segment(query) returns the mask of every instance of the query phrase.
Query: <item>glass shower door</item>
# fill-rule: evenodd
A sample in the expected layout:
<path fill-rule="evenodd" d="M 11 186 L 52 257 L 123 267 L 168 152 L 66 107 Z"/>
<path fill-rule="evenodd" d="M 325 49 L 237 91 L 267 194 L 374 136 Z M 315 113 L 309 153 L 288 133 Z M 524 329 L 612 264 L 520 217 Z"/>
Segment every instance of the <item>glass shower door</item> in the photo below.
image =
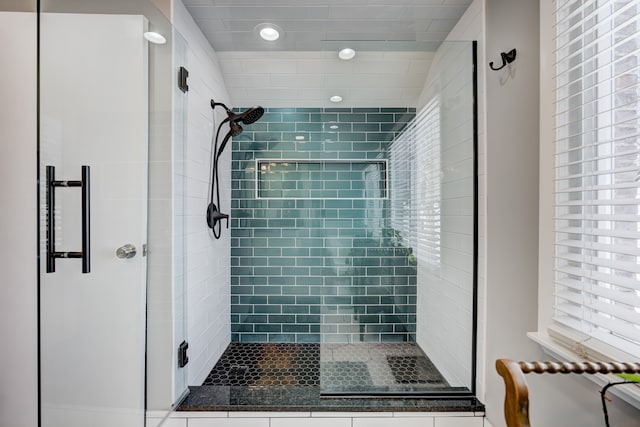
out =
<path fill-rule="evenodd" d="M 446 41 L 442 44 L 434 56 L 424 93 L 425 105 L 402 130 L 381 143 L 376 158 L 385 160 L 388 166 L 381 183 L 368 172 L 352 176 L 358 187 L 368 189 L 364 199 L 345 202 L 352 210 L 344 215 L 352 228 L 340 234 L 341 240 L 325 237 L 326 251 L 338 251 L 339 257 L 332 277 L 325 277 L 325 295 L 321 311 L 321 394 L 342 396 L 377 395 L 463 396 L 475 393 L 475 335 L 477 220 L 475 216 L 476 157 L 475 62 L 475 43 Z M 351 240 L 343 237 L 357 236 Z"/>
<path fill-rule="evenodd" d="M 40 44 L 40 164 L 41 262 L 40 289 L 41 425 L 47 427 L 73 427 L 100 426 L 139 427 L 144 425 L 144 377 L 147 219 L 148 93 L 148 46 L 143 36 L 149 23 L 143 15 L 131 15 L 48 12 L 40 10 Z"/>

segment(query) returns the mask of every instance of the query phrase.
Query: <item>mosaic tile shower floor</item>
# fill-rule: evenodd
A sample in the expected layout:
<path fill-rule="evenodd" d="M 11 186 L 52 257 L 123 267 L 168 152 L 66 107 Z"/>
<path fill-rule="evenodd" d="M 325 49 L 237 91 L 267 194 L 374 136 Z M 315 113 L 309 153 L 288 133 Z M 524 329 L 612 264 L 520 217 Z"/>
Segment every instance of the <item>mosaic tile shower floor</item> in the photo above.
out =
<path fill-rule="evenodd" d="M 413 385 L 442 388 L 451 388 L 429 359 L 415 343 L 309 344 L 275 343 L 231 343 L 202 385 L 217 386 L 321 386 L 322 391 L 334 393 L 381 391 L 392 389 L 403 390 L 405 385 Z M 410 387 L 414 392 L 417 387 Z"/>
<path fill-rule="evenodd" d="M 415 411 L 483 411 L 483 405 L 473 397 L 447 398 L 438 398 L 439 393 L 462 392 L 469 391 L 465 388 L 450 386 L 419 347 L 413 343 L 346 344 L 288 343 L 231 343 L 202 385 L 198 387 L 190 387 L 190 393 L 178 409 L 184 411 L 231 410 L 287 410 L 292 411 L 296 410 Z M 434 398 L 425 399 L 408 396 L 398 399 L 404 392 L 415 393 L 434 393 Z M 380 398 L 370 398 L 369 394 Z"/>

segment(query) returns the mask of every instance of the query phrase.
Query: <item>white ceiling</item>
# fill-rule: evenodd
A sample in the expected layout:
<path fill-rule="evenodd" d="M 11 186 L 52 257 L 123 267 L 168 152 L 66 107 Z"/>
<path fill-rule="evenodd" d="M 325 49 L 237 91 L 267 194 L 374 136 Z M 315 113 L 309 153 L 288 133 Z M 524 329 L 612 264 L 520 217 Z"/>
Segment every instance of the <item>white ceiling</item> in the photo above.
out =
<path fill-rule="evenodd" d="M 471 0 L 184 0 L 185 5 L 217 53 L 228 89 L 235 106 L 262 105 L 266 107 L 380 107 L 415 106 L 425 81 L 433 54 L 470 4 Z M 284 30 L 284 35 L 277 42 L 265 42 L 256 35 L 255 27 L 266 22 L 275 24 Z M 353 60 L 343 61 L 336 56 L 341 47 L 352 47 L 358 52 Z M 340 105 L 329 102 L 328 96 L 339 94 L 345 99 Z"/>

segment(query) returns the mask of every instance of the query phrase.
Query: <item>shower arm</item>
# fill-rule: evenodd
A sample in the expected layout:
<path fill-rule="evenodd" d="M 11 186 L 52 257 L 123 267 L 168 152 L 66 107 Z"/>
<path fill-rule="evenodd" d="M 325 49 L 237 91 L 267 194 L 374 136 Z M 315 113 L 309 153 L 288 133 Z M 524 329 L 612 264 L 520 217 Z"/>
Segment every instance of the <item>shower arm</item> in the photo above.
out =
<path fill-rule="evenodd" d="M 211 103 L 211 108 L 215 110 L 216 107 L 220 106 L 224 108 L 227 113 L 228 114 L 232 114 L 232 110 L 228 108 L 225 104 L 220 102 L 215 102 L 212 98 Z"/>

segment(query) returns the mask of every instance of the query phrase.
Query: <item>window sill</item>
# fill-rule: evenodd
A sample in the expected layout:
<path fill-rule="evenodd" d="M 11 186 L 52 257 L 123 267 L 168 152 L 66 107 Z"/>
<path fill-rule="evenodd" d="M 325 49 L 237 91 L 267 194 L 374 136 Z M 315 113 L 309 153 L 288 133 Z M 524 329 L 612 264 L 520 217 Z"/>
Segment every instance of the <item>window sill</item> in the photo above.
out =
<path fill-rule="evenodd" d="M 585 358 L 572 351 L 566 347 L 560 344 L 545 332 L 531 332 L 527 334 L 529 338 L 541 346 L 544 352 L 551 357 L 557 360 L 571 362 L 583 361 Z M 631 385 L 610 388 L 607 393 L 615 396 L 623 400 L 638 409 L 640 409 L 640 386 L 636 385 L 637 386 Z M 582 376 L 595 383 L 601 388 L 610 383 L 622 381 L 622 379 L 612 374 L 607 375 L 601 374 L 587 374 Z M 620 360 L 624 362 L 629 360 Z"/>

